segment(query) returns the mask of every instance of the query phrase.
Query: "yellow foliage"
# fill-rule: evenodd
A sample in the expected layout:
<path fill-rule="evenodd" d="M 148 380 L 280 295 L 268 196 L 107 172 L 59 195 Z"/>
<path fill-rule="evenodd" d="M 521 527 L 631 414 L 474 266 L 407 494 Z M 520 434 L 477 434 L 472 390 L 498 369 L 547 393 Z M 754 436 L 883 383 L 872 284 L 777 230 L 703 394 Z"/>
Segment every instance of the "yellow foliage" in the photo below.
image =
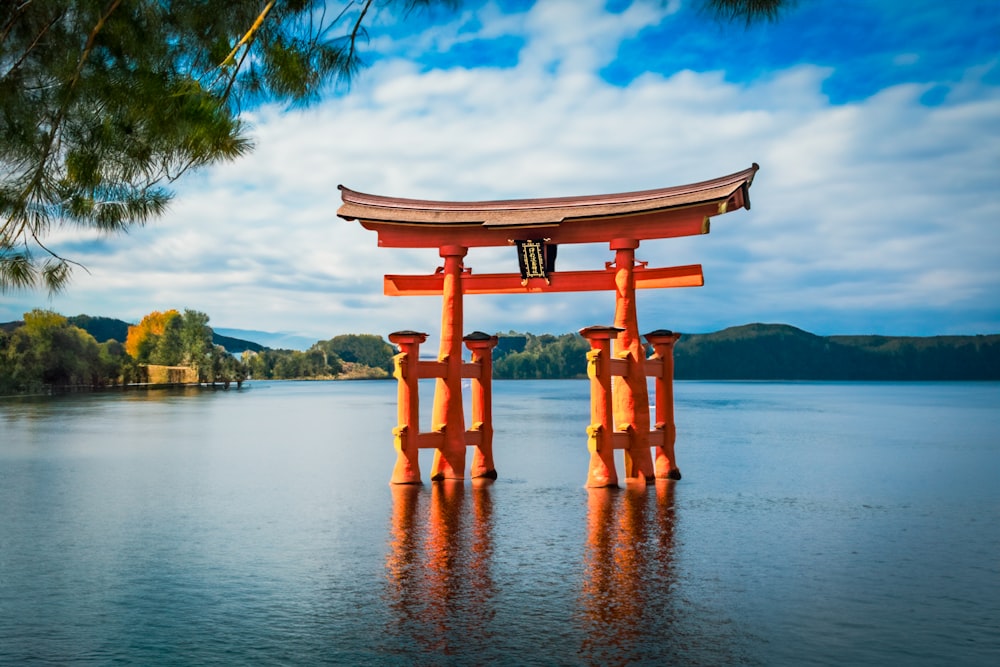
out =
<path fill-rule="evenodd" d="M 178 310 L 172 309 L 164 312 L 154 311 L 145 316 L 137 325 L 129 326 L 125 346 L 126 352 L 133 357 L 137 357 L 141 345 L 149 336 L 159 336 L 163 334 L 171 320 L 181 315 Z"/>

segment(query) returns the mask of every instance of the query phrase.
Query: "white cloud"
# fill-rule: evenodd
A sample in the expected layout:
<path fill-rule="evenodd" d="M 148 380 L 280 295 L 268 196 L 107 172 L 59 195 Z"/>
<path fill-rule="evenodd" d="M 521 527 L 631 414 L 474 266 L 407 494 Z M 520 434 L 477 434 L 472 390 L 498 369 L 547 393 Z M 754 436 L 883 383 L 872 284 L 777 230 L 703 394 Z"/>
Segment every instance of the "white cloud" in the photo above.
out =
<path fill-rule="evenodd" d="M 391 299 L 381 295 L 383 273 L 431 273 L 440 262 L 435 250 L 378 249 L 375 234 L 336 217 L 339 184 L 379 194 L 457 200 L 582 194 L 642 189 L 691 182 L 762 164 L 751 194 L 754 210 L 718 217 L 708 237 L 645 242 L 638 253 L 653 266 L 703 263 L 706 287 L 640 294 L 641 327 L 698 330 L 753 321 L 786 321 L 822 333 L 852 333 L 855 326 L 886 326 L 886 333 L 943 333 L 951 327 L 999 327 L 1000 207 L 993 195 L 999 164 L 1000 89 L 983 79 L 989 66 L 949 85 L 950 93 L 938 107 L 919 101 L 932 84 L 895 86 L 855 103 L 833 107 L 822 90 L 831 69 L 800 65 L 748 84 L 729 83 L 721 72 L 639 76 L 625 89 L 606 83 L 596 73 L 614 57 L 617 44 L 651 20 L 643 3 L 620 15 L 604 14 L 597 2 L 541 2 L 527 15 L 487 18 L 478 32 L 468 30 L 469 15 L 424 38 L 440 45 L 519 30 L 526 44 L 517 67 L 421 71 L 403 60 L 381 60 L 358 81 L 350 94 L 304 110 L 261 109 L 253 116 L 257 149 L 252 156 L 186 180 L 167 218 L 81 255 L 93 275 L 80 273 L 68 293 L 51 300 L 55 309 L 137 319 L 150 310 L 184 306 L 208 312 L 217 326 L 300 332 L 319 338 L 350 331 L 438 330 L 440 315 L 436 298 Z M 471 297 L 466 302 L 466 329 L 565 331 L 612 319 L 613 299 L 608 295 L 571 294 L 513 298 Z M 910 308 L 924 328 L 942 312 L 964 308 L 968 316 L 934 331 L 893 331 L 884 314 Z M 560 268 L 599 268 L 612 256 L 605 246 L 562 248 Z M 472 249 L 466 263 L 478 272 L 516 269 L 513 254 L 505 249 Z M 25 300 L 3 304 L 4 319 L 18 317 Z"/>

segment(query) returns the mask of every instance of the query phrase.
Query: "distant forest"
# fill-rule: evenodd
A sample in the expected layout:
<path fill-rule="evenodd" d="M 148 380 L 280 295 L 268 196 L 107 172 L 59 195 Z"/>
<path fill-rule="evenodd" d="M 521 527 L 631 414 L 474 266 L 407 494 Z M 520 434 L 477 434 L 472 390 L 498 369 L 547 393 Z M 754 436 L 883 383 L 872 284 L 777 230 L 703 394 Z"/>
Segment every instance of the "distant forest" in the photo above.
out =
<path fill-rule="evenodd" d="M 705 334 L 683 334 L 675 347 L 675 378 L 682 380 L 784 380 L 909 381 L 1000 380 L 1000 335 L 909 337 L 877 336 L 819 336 L 784 324 L 750 324 Z M 254 342 L 215 334 L 206 326 L 213 347 L 239 358 L 238 368 L 252 379 L 304 379 L 387 378 L 392 367 L 393 348 L 380 336 L 368 334 L 337 336 L 327 341 L 318 341 L 306 351 L 271 349 Z M 501 335 L 494 353 L 494 377 L 501 379 L 549 379 L 586 377 L 587 342 L 574 332 L 560 335 L 509 332 Z M 112 376 L 120 366 L 127 371 L 140 358 L 129 360 L 121 345 L 129 335 L 129 324 L 117 319 L 80 315 L 61 319 L 64 324 L 93 338 L 99 348 L 84 340 L 82 349 L 103 369 L 110 363 Z M 26 360 L 18 350 L 39 349 L 39 344 L 18 343 L 14 333 L 24 322 L 0 323 L 0 381 Z M 59 358 L 59 369 L 76 362 Z M 43 356 L 34 361 L 41 369 Z M 72 336 L 66 340 L 83 340 Z"/>
<path fill-rule="evenodd" d="M 694 380 L 827 380 L 894 381 L 1000 380 L 1000 335 L 911 337 L 867 336 L 819 336 L 784 324 L 749 324 L 706 334 L 683 334 L 675 347 L 675 378 Z M 560 336 L 511 333 L 502 336 L 496 350 L 494 376 L 500 378 L 586 377 L 585 351 L 590 347 L 579 335 L 567 334 Z"/>
<path fill-rule="evenodd" d="M 966 380 L 1000 380 L 1000 335 L 905 337 L 865 335 L 851 336 L 818 336 L 788 325 L 774 324 L 752 324 L 725 329 L 716 333 L 683 335 L 675 346 L 675 378 L 682 379 L 812 380 L 921 381 Z"/>

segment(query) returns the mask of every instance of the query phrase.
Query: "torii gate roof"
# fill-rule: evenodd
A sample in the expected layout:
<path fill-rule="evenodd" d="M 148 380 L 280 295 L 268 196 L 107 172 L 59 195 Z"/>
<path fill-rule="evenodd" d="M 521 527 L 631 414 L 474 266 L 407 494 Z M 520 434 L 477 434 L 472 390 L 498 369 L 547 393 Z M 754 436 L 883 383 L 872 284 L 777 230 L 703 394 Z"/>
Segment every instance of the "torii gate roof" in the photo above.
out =
<path fill-rule="evenodd" d="M 750 207 L 749 188 L 759 167 L 755 162 L 750 168 L 711 180 L 685 185 L 625 193 L 568 197 L 469 202 L 434 201 L 389 197 L 358 192 L 339 184 L 343 202 L 336 215 L 346 220 L 358 220 L 364 227 L 378 232 L 380 247 L 439 247 L 450 245 L 472 247 L 508 245 L 512 239 L 546 239 L 552 244 L 606 242 L 615 238 L 656 239 L 708 233 L 710 216 Z"/>

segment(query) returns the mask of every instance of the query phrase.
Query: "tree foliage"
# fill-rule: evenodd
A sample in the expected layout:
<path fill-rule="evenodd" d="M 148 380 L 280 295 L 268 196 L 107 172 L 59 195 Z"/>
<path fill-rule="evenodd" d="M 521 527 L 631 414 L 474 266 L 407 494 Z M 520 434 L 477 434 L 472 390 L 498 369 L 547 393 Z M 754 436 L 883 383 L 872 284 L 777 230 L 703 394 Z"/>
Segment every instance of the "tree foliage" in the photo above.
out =
<path fill-rule="evenodd" d="M 392 370 L 394 351 L 393 347 L 380 336 L 369 334 L 348 334 L 336 336 L 328 341 L 320 341 L 315 345 L 328 353 L 333 353 L 346 362 L 361 364 L 373 368 L 380 368 L 388 371 Z"/>
<path fill-rule="evenodd" d="M 137 325 L 129 327 L 125 345 L 127 353 L 141 363 L 149 363 L 151 357 L 159 343 L 159 339 L 164 335 L 170 322 L 180 317 L 179 311 L 172 309 L 165 312 L 153 311 L 145 316 Z"/>
<path fill-rule="evenodd" d="M 328 379 L 340 375 L 344 369 L 343 363 L 339 357 L 316 344 L 307 351 L 289 350 L 275 350 L 269 349 L 258 352 L 248 351 L 244 353 L 243 358 L 251 377 L 255 379 Z"/>
<path fill-rule="evenodd" d="M 99 387 L 118 383 L 121 376 L 129 370 L 130 364 L 122 346 L 115 341 L 99 343 L 87 332 L 69 323 L 67 318 L 48 310 L 35 310 L 24 314 L 24 324 L 10 333 L 0 333 L 0 393 L 30 392 L 81 386 Z"/>
<path fill-rule="evenodd" d="M 392 366 L 393 347 L 381 337 L 373 334 L 347 334 L 316 342 L 307 351 L 271 349 L 244 352 L 243 358 L 252 379 L 327 379 L 340 377 L 355 378 L 386 378 Z"/>
<path fill-rule="evenodd" d="M 242 381 L 246 375 L 246 370 L 242 363 L 226 351 L 224 347 L 213 344 L 213 331 L 208 324 L 209 316 L 202 312 L 186 309 L 183 314 L 173 309 L 164 312 L 154 311 L 148 314 L 136 325 L 129 327 L 124 349 L 139 364 L 152 364 L 170 366 L 185 366 L 197 369 L 200 381 L 211 382 Z"/>
<path fill-rule="evenodd" d="M 238 157 L 252 148 L 239 114 L 243 108 L 268 100 L 302 103 L 315 99 L 326 84 L 351 75 L 360 65 L 357 41 L 365 37 L 365 26 L 379 10 L 408 10 L 418 6 L 455 5 L 454 0 L 345 0 L 341 3 L 319 0 L 22 0 L 0 3 L 0 289 L 42 287 L 55 291 L 67 285 L 72 262 L 47 244 L 50 231 L 59 223 L 102 232 L 120 232 L 162 214 L 171 196 L 168 186 L 187 170 Z"/>
<path fill-rule="evenodd" d="M 704 0 L 703 4 L 705 8 L 719 18 L 731 21 L 742 21 L 748 26 L 757 21 L 763 20 L 772 21 L 777 19 L 781 10 L 792 4 L 794 0 Z"/>
<path fill-rule="evenodd" d="M 585 377 L 587 371 L 586 352 L 591 348 L 586 340 L 577 334 L 565 334 L 558 336 L 547 334 L 537 336 L 529 334 L 499 335 L 500 343 L 494 352 L 494 376 L 500 379 L 537 379 Z M 523 342 L 523 346 L 505 344 L 510 338 L 518 343 Z"/>

